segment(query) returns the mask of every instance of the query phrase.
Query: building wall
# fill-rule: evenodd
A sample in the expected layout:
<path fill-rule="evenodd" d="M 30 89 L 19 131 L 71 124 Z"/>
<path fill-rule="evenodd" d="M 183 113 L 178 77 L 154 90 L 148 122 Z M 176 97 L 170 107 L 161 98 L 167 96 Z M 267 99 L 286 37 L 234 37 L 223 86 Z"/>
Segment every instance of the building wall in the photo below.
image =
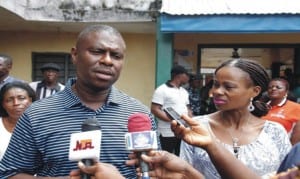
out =
<path fill-rule="evenodd" d="M 124 67 L 119 80 L 116 84 L 117 87 L 126 93 L 138 99 L 146 105 L 149 106 L 155 86 L 155 34 L 123 34 L 125 40 L 127 44 L 127 48 Z M 0 53 L 4 53 L 10 55 L 13 59 L 13 68 L 11 72 L 11 75 L 29 82 L 31 81 L 32 69 L 32 63 L 31 52 L 60 52 L 69 53 L 71 48 L 75 44 L 77 33 L 65 33 L 59 32 L 55 33 L 19 32 L 8 32 L 2 31 L 0 34 Z"/>

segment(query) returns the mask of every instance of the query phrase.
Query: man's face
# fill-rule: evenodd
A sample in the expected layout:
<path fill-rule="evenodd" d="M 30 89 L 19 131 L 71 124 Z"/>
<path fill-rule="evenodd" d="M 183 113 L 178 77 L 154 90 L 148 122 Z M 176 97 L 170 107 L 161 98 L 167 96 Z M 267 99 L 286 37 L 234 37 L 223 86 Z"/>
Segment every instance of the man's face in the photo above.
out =
<path fill-rule="evenodd" d="M 180 81 L 180 86 L 186 85 L 189 81 L 189 75 L 184 73 L 180 74 L 179 73 Z"/>
<path fill-rule="evenodd" d="M 125 45 L 123 41 L 120 37 L 108 32 L 92 32 L 82 39 L 77 43 L 77 47 L 72 49 L 72 58 L 77 70 L 77 74 L 78 82 L 90 89 L 94 91 L 105 90 L 110 88 L 113 83 L 118 80 L 124 61 Z"/>
<path fill-rule="evenodd" d="M 9 65 L 5 63 L 5 59 L 1 57 L 0 58 L 0 77 L 3 77 L 8 75 L 11 68 L 11 65 Z"/>
<path fill-rule="evenodd" d="M 58 71 L 57 71 L 53 69 L 46 69 L 44 70 L 43 71 L 43 77 L 46 82 L 51 83 L 56 83 L 57 81 L 58 75 Z"/>

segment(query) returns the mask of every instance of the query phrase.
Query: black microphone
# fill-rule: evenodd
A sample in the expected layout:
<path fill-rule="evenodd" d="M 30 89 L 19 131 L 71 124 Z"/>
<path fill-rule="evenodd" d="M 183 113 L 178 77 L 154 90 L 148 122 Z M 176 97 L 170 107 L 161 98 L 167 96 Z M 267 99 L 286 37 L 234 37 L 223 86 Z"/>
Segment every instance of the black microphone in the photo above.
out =
<path fill-rule="evenodd" d="M 97 130 L 101 130 L 101 129 L 100 125 L 99 125 L 97 120 L 96 117 L 92 117 L 94 118 L 89 118 L 84 121 L 81 127 L 82 132 L 85 132 Z M 92 166 L 94 163 L 93 159 L 82 159 L 82 163 L 83 162 L 85 166 Z M 81 172 L 81 179 L 91 179 L 91 176 L 88 174 Z"/>
<path fill-rule="evenodd" d="M 76 133 L 71 134 L 70 146 L 69 151 L 69 160 L 75 161 L 79 161 L 81 160 L 84 164 L 86 166 L 91 166 L 94 164 L 94 160 L 99 160 L 100 156 L 101 134 L 101 128 L 95 116 L 94 118 L 89 118 L 84 121 L 81 127 L 82 132 Z M 81 179 L 90 179 L 91 177 L 90 175 L 85 173 L 81 172 Z"/>

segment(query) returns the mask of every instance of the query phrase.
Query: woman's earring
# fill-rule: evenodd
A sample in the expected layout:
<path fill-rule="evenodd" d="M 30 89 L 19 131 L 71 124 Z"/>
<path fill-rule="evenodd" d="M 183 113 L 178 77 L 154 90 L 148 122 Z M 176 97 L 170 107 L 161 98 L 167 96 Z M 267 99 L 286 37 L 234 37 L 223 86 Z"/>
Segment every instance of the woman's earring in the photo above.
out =
<path fill-rule="evenodd" d="M 252 110 L 253 112 L 255 108 L 252 102 L 253 102 L 253 98 L 250 99 L 250 104 L 248 105 L 248 109 L 251 113 Z"/>

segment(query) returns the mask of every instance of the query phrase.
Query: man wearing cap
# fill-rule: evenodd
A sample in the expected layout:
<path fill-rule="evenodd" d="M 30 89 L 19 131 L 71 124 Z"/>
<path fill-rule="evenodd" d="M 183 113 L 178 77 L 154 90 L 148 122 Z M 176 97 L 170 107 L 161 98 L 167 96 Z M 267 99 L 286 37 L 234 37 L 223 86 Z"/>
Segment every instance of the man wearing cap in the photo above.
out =
<path fill-rule="evenodd" d="M 171 70 L 171 80 L 169 80 L 165 83 L 159 86 L 155 91 L 153 95 L 151 106 L 151 112 L 157 117 L 158 125 L 158 131 L 160 139 L 162 149 L 174 154 L 179 155 L 180 148 L 180 144 L 181 140 L 176 138 L 170 127 L 170 123 L 172 119 L 163 111 L 164 108 L 171 107 L 178 113 L 187 115 L 192 116 L 192 113 L 189 106 L 190 105 L 189 100 L 189 95 L 186 89 L 182 87 L 184 85 L 188 83 L 189 79 L 189 75 L 187 71 L 184 67 L 180 66 L 174 66 Z"/>
<path fill-rule="evenodd" d="M 40 69 L 43 75 L 43 80 L 29 83 L 30 86 L 35 90 L 37 99 L 42 99 L 52 95 L 64 89 L 65 86 L 57 81 L 60 69 L 60 68 L 57 64 L 51 63 L 45 63 Z"/>

